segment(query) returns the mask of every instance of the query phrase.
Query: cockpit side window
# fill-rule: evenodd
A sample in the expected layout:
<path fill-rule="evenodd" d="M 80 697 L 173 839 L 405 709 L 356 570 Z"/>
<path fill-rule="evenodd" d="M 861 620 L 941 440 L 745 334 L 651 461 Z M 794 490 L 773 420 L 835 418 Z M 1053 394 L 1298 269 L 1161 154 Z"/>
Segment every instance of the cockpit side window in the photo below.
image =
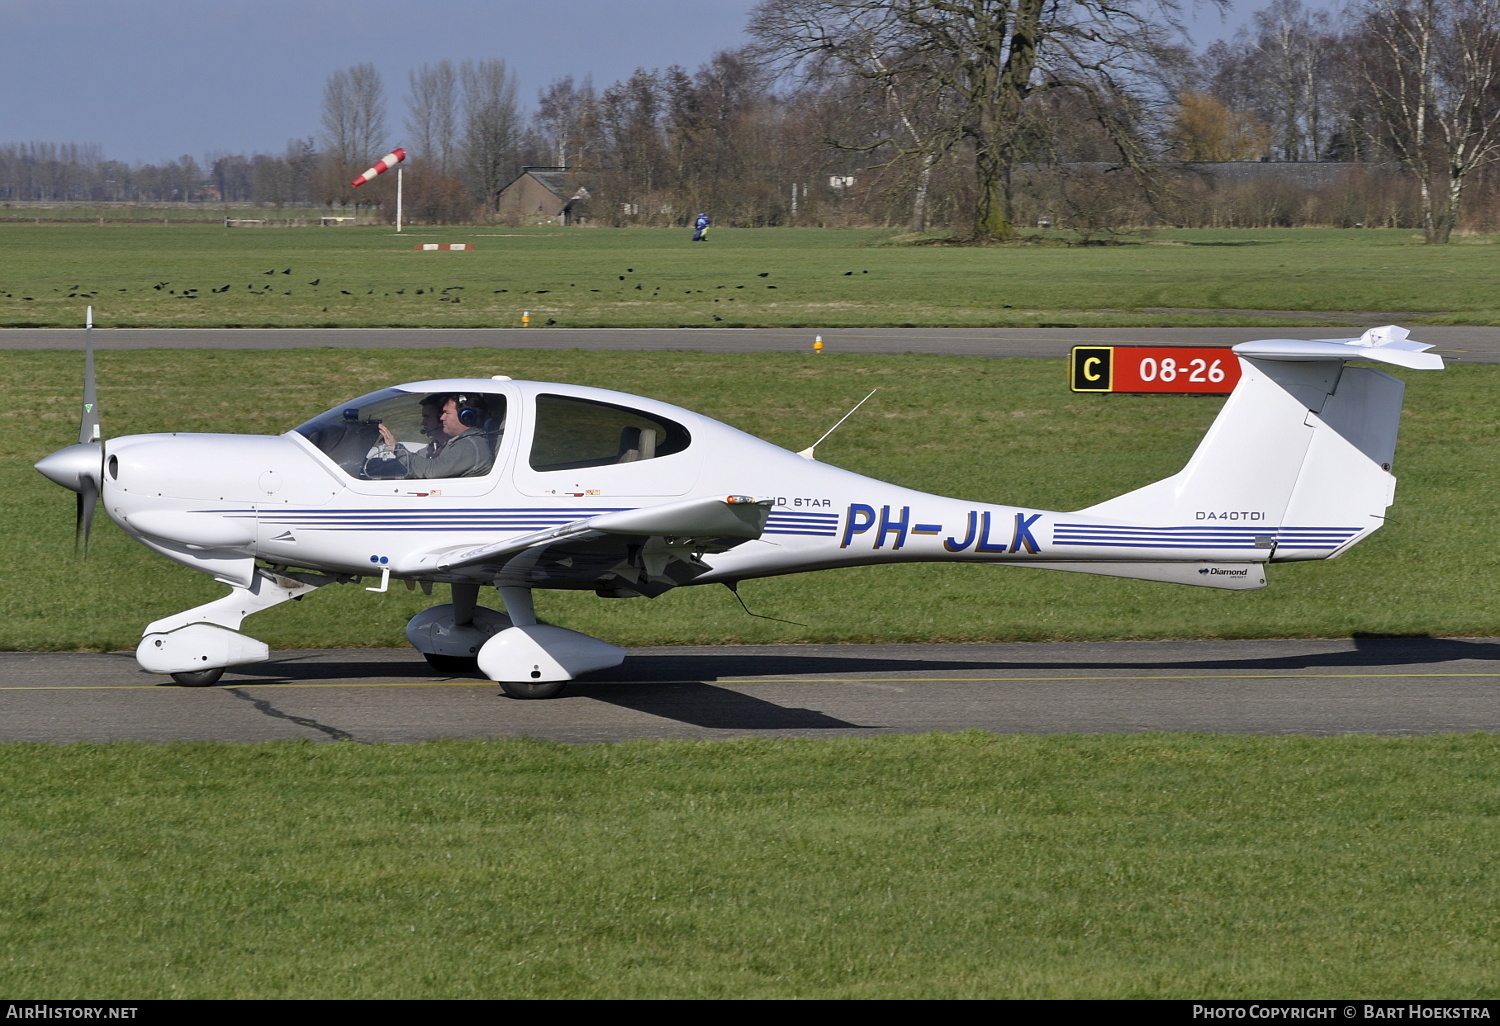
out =
<path fill-rule="evenodd" d="M 417 394 L 397 389 L 387 389 L 343 404 L 294 429 L 337 463 L 344 472 L 358 479 L 478 477 L 490 472 L 505 424 L 506 404 L 504 395 L 487 393 Z"/>
<path fill-rule="evenodd" d="M 529 459 L 532 469 L 544 472 L 638 462 L 674 454 L 687 448 L 691 438 L 685 427 L 672 421 L 616 405 L 559 395 L 541 394 L 536 398 L 536 424 Z"/>

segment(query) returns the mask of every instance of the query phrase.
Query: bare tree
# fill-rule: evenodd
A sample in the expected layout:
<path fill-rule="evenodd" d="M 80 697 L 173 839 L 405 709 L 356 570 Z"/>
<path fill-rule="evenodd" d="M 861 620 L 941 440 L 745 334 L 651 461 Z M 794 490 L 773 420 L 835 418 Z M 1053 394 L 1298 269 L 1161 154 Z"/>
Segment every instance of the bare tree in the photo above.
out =
<path fill-rule="evenodd" d="M 444 60 L 434 65 L 425 64 L 409 73 L 410 94 L 407 98 L 408 111 L 405 124 L 417 156 L 426 166 L 439 175 L 448 175 L 454 171 L 457 159 L 459 108 L 457 78 L 452 61 Z"/>
<path fill-rule="evenodd" d="M 878 142 L 920 153 L 944 153 L 964 145 L 972 155 L 975 186 L 974 235 L 980 240 L 1009 238 L 1015 234 L 1012 176 L 1021 157 L 1026 105 L 1035 92 L 1063 89 L 1089 97 L 1089 109 L 1118 139 L 1122 157 L 1134 166 L 1143 164 L 1143 149 L 1119 115 L 1137 109 L 1129 90 L 1154 63 L 1174 52 L 1168 43 L 1180 6 L 1177 0 L 763 0 L 752 13 L 748 30 L 756 56 L 785 68 L 816 68 L 860 82 L 887 100 L 898 96 L 902 133 Z M 944 117 L 919 127 L 909 113 L 927 106 L 944 112 Z"/>
<path fill-rule="evenodd" d="M 460 72 L 464 102 L 463 169 L 473 195 L 491 209 L 495 207 L 499 190 L 515 174 L 519 121 L 516 77 L 500 59 L 463 62 Z"/>
<path fill-rule="evenodd" d="M 583 162 L 583 147 L 582 128 L 586 115 L 595 101 L 595 94 L 591 80 L 586 79 L 581 86 L 576 85 L 571 75 L 556 80 L 545 90 L 540 93 L 534 120 L 541 134 L 546 138 L 553 153 L 552 163 L 558 166 L 575 166 Z"/>
<path fill-rule="evenodd" d="M 665 135 L 662 116 L 665 105 L 664 91 L 657 72 L 638 68 L 627 81 L 610 86 L 601 96 L 601 121 L 613 150 L 617 169 L 625 180 L 637 191 L 637 198 L 665 184 L 668 162 L 665 149 Z"/>
<path fill-rule="evenodd" d="M 1500 0 L 1364 0 L 1357 44 L 1361 52 L 1356 63 L 1380 119 L 1385 144 L 1415 178 L 1420 190 L 1425 241 L 1431 244 L 1446 244 L 1459 217 L 1464 187 L 1472 173 L 1500 158 Z"/>
<path fill-rule="evenodd" d="M 1210 92 L 1230 110 L 1248 112 L 1272 130 L 1273 153 L 1282 161 L 1321 160 L 1327 148 L 1330 116 L 1338 75 L 1334 68 L 1338 50 L 1326 12 L 1306 10 L 1301 0 L 1273 0 L 1269 6 L 1255 14 L 1252 27 L 1241 31 L 1232 43 L 1218 42 L 1209 47 L 1199 61 Z"/>
<path fill-rule="evenodd" d="M 244 155 L 232 154 L 212 154 L 207 162 L 210 166 L 212 179 L 221 199 L 225 202 L 249 201 L 253 195 L 253 168 L 251 162 Z"/>
<path fill-rule="evenodd" d="M 327 201 L 348 204 L 352 195 L 348 182 L 385 152 L 386 112 L 382 81 L 378 70 L 373 63 L 364 63 L 333 73 L 325 85 L 322 113 L 323 134 L 327 176 L 322 190 Z"/>

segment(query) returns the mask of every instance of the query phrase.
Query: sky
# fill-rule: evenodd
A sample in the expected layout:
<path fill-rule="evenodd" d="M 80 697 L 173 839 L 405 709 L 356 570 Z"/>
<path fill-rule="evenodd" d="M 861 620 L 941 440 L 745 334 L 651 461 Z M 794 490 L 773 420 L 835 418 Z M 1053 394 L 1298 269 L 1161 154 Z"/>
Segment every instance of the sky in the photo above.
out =
<path fill-rule="evenodd" d="M 0 0 L 0 23 L 9 42 L 0 69 L 0 144 L 34 141 L 98 144 L 108 159 L 157 163 L 188 154 L 199 160 L 224 153 L 281 153 L 290 139 L 318 135 L 322 89 L 331 72 L 372 61 L 383 73 L 392 145 L 401 143 L 409 71 L 425 63 L 501 57 L 519 77 L 521 101 L 532 107 L 540 90 L 561 76 L 590 77 L 599 89 L 627 77 L 638 67 L 695 69 L 718 51 L 740 45 L 752 0 L 245 0 Z M 1264 3 L 1259 0 L 1235 0 L 1229 19 L 1205 12 L 1191 22 L 1192 36 L 1200 46 L 1229 35 Z M 1309 0 L 1309 6 L 1331 8 L 1337 0 Z"/>

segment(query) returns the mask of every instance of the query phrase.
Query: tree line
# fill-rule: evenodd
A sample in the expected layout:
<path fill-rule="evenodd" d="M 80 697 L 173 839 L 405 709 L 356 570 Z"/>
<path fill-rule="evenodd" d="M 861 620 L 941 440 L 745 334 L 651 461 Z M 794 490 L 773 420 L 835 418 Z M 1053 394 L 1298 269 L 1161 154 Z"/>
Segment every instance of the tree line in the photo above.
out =
<path fill-rule="evenodd" d="M 914 231 L 944 227 L 959 239 L 1003 240 L 1034 224 L 1071 229 L 1087 238 L 1142 225 L 1384 225 L 1421 227 L 1429 242 L 1444 243 L 1459 224 L 1500 221 L 1494 165 L 1500 153 L 1500 0 L 1355 0 L 1338 21 L 1295 0 L 1273 0 L 1237 35 L 1194 53 L 1180 30 L 1181 0 L 762 0 L 751 13 L 744 48 L 717 54 L 697 69 L 643 69 L 602 89 L 570 77 L 553 81 L 523 108 L 516 78 L 502 59 L 428 63 L 406 75 L 399 129 L 388 114 L 387 84 L 372 64 L 339 70 L 324 85 L 319 136 L 293 140 L 282 154 L 224 155 L 132 167 L 104 159 L 98 148 L 43 143 L 0 145 L 0 200 L 176 201 L 335 206 L 363 203 L 389 217 L 393 188 L 385 178 L 353 191 L 348 182 L 396 143 L 406 145 L 405 214 L 410 219 L 438 224 L 523 217 L 497 203 L 500 190 L 526 168 L 566 169 L 569 191 L 584 189 L 587 220 L 600 225 L 686 225 L 700 209 L 729 225 L 904 225 Z M 1272 168 L 1227 177 L 1213 170 L 1227 162 L 1339 165 L 1339 174 L 1311 179 Z"/>

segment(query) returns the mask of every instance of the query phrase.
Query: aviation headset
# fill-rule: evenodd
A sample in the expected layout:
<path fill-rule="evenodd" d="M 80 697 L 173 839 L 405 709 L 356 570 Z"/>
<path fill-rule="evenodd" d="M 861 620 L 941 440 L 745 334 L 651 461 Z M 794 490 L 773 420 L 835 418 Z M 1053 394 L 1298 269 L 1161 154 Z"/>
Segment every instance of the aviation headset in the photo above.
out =
<path fill-rule="evenodd" d="M 439 410 L 445 407 L 448 401 L 454 402 L 456 415 L 460 423 L 467 428 L 482 426 L 487 414 L 487 408 L 483 397 L 459 393 L 443 395 L 433 395 L 423 401 L 423 405 L 431 403 L 437 406 Z"/>

